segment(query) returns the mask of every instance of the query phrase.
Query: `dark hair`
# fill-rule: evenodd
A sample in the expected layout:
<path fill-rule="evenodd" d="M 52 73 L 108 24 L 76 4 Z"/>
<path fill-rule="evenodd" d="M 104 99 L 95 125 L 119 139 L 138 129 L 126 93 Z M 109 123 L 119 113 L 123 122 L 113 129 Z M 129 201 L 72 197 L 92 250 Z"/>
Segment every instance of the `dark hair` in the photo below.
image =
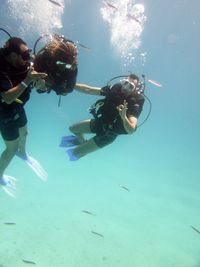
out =
<path fill-rule="evenodd" d="M 129 76 L 131 79 L 139 81 L 140 80 L 138 76 L 134 74 L 130 74 Z"/>
<path fill-rule="evenodd" d="M 12 52 L 14 52 L 18 54 L 21 54 L 20 44 L 27 45 L 21 38 L 15 37 L 10 37 L 12 38 L 8 39 L 6 43 L 5 42 L 4 51 L 5 55 L 9 55 Z"/>
<path fill-rule="evenodd" d="M 67 64 L 73 65 L 75 68 L 77 65 L 77 48 L 75 44 L 71 41 L 61 36 L 55 34 L 52 38 L 35 56 L 34 63 L 34 67 L 36 71 L 42 71 L 52 75 L 52 77 L 54 73 L 60 73 L 62 72 L 60 64 L 57 62 L 61 62 L 63 66 Z"/>

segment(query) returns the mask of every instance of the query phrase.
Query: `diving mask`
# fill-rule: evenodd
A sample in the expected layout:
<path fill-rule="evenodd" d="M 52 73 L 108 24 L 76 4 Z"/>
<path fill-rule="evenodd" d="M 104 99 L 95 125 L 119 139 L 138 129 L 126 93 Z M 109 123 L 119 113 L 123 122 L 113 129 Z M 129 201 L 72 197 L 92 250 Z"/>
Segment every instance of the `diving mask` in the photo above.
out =
<path fill-rule="evenodd" d="M 122 85 L 123 89 L 130 92 L 135 90 L 136 89 L 136 85 L 128 79 L 124 79 L 120 81 L 121 85 Z"/>
<path fill-rule="evenodd" d="M 73 65 L 74 64 L 68 64 L 64 62 L 60 61 L 56 61 L 57 68 L 62 71 L 67 69 L 71 69 Z"/>

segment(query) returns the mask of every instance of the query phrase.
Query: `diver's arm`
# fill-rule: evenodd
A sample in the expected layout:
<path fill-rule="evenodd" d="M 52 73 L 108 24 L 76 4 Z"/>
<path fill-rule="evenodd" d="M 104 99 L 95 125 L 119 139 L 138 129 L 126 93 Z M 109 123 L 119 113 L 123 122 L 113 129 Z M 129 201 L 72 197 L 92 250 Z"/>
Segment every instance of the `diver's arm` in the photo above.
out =
<path fill-rule="evenodd" d="M 124 103 L 118 106 L 117 109 L 119 112 L 119 114 L 123 122 L 124 129 L 125 129 L 128 134 L 132 134 L 136 129 L 137 123 L 137 118 L 133 116 L 127 116 L 127 108 L 128 110 L 127 106 L 128 104 L 125 100 Z"/>
<path fill-rule="evenodd" d="M 15 101 L 16 101 L 17 98 L 26 90 L 28 86 L 31 82 L 41 78 L 46 77 L 46 74 L 44 73 L 40 73 L 33 71 L 31 71 L 23 81 L 16 86 L 12 88 L 7 91 L 1 93 L 1 96 L 4 102 L 8 103 L 6 104 L 10 104 Z"/>
<path fill-rule="evenodd" d="M 6 103 L 6 104 L 10 104 L 16 100 L 26 89 L 26 87 L 22 84 L 21 83 L 15 87 L 12 88 L 7 91 L 3 92 L 1 92 L 2 101 Z"/>
<path fill-rule="evenodd" d="M 101 88 L 99 87 L 95 87 L 84 84 L 82 84 L 76 83 L 75 87 L 73 88 L 76 90 L 83 93 L 94 95 L 100 95 L 101 93 Z"/>
<path fill-rule="evenodd" d="M 128 134 L 132 134 L 136 129 L 137 123 L 137 118 L 136 118 L 133 116 L 129 117 L 125 116 L 120 118 L 122 118 L 124 128 Z"/>

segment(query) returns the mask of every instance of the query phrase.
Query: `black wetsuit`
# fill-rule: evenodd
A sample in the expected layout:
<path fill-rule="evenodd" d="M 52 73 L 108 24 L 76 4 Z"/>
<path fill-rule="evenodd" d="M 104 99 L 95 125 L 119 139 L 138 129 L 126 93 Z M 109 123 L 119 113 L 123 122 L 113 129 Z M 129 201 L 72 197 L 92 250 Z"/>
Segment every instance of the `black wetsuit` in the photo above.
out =
<path fill-rule="evenodd" d="M 3 53 L 3 49 L 0 49 L 0 129 L 3 139 L 9 141 L 14 140 L 19 137 L 19 129 L 27 124 L 27 120 L 24 108 L 25 103 L 29 100 L 31 90 L 29 86 L 18 98 L 24 103 L 22 104 L 15 102 L 10 103 L 12 104 L 6 104 L 3 100 L 1 93 L 7 91 L 12 88 L 16 86 L 22 81 L 24 80 L 27 74 L 28 70 L 27 66 L 20 69 L 17 69 L 12 66 L 6 61 Z"/>
<path fill-rule="evenodd" d="M 111 87 L 106 86 L 101 89 L 101 95 L 106 97 L 102 100 L 103 104 L 97 112 L 97 117 L 91 121 L 90 127 L 92 132 L 97 134 L 95 135 L 94 140 L 98 147 L 102 147 L 111 143 L 115 140 L 118 135 L 123 134 L 127 134 L 127 133 L 123 125 L 123 122 L 116 107 L 123 103 L 125 99 L 128 104 L 127 117 L 133 116 L 138 118 L 142 110 L 144 102 L 145 101 L 144 96 L 141 92 L 136 90 L 131 92 L 125 91 L 120 83 L 118 83 Z M 100 100 L 96 102 L 102 102 Z"/>

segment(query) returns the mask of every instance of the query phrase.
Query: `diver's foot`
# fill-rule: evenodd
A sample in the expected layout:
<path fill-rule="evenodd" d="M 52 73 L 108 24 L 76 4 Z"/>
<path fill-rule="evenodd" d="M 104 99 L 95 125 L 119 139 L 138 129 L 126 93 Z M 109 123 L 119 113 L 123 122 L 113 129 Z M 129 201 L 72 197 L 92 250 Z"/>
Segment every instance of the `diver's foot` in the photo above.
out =
<path fill-rule="evenodd" d="M 5 192 L 12 197 L 15 197 L 16 185 L 16 178 L 12 177 L 13 176 L 3 175 L 3 177 L 0 177 L 0 185 L 4 191 Z"/>
<path fill-rule="evenodd" d="M 78 138 L 77 136 L 73 135 L 69 135 L 67 136 L 63 136 L 61 139 L 60 145 L 58 146 L 63 147 L 71 147 L 76 146 L 81 144 L 81 143 Z"/>
<path fill-rule="evenodd" d="M 66 153 L 68 156 L 70 161 L 75 161 L 79 159 L 79 157 L 77 157 L 74 153 L 74 149 L 68 149 L 66 152 Z"/>

